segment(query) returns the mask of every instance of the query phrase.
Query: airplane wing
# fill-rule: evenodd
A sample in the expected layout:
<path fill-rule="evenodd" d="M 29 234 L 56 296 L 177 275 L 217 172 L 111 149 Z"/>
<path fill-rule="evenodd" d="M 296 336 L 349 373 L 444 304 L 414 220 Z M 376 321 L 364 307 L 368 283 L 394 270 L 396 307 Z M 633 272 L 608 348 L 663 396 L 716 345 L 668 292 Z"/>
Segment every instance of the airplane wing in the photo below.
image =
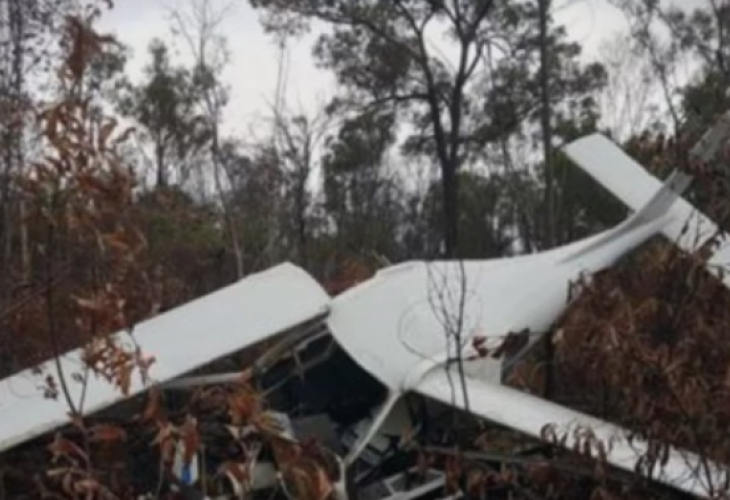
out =
<path fill-rule="evenodd" d="M 662 189 L 662 182 L 648 172 L 613 142 L 601 134 L 596 133 L 574 141 L 564 148 L 565 153 L 582 169 L 634 211 L 639 210 L 648 200 Z M 663 234 L 685 251 L 692 251 L 698 248 L 719 229 L 713 221 L 684 199 L 679 199 L 669 211 L 671 220 L 663 229 Z M 724 240 L 708 262 L 708 268 L 713 271 L 730 265 L 730 241 Z M 723 277 L 724 284 L 730 288 L 730 276 Z"/>
<path fill-rule="evenodd" d="M 612 465 L 634 473 L 638 458 L 647 451 L 646 445 L 636 441 L 630 444 L 626 438 L 627 431 L 620 427 L 509 387 L 480 380 L 469 378 L 466 387 L 469 412 L 501 425 L 540 439 L 543 427 L 550 424 L 555 425 L 559 436 L 567 430 L 590 429 L 595 437 L 605 443 L 611 443 L 605 459 Z M 711 490 L 708 486 L 703 463 L 696 455 L 673 449 L 666 464 L 662 467 L 658 465 L 652 473 L 652 479 L 697 496 L 708 497 Z M 467 410 L 457 372 L 450 375 L 445 370 L 439 369 L 428 373 L 414 389 L 418 393 L 463 410 Z M 717 465 L 709 464 L 712 483 L 717 487 L 725 477 Z M 580 439 L 580 433 L 569 432 L 564 446 L 570 450 Z"/>
<path fill-rule="evenodd" d="M 252 275 L 234 284 L 140 323 L 134 328 L 133 337 L 144 354 L 154 356 L 156 361 L 150 368 L 150 376 L 157 383 L 162 383 L 190 372 L 204 365 L 326 314 L 330 298 L 317 282 L 301 269 L 290 264 L 283 264 L 266 271 Z M 69 423 L 69 409 L 63 397 L 56 399 L 45 398 L 41 389 L 44 378 L 33 372 L 39 368 L 55 377 L 57 373 L 53 363 L 49 361 L 37 367 L 24 371 L 0 381 L 0 452 Z M 93 413 L 125 399 L 119 390 L 100 377 L 90 376 L 86 390 L 84 413 Z M 60 356 L 61 367 L 69 383 L 69 390 L 75 402 L 81 399 L 82 385 L 71 380 L 73 374 L 82 372 L 81 350 L 74 350 Z M 135 376 L 132 381 L 130 397 L 148 389 L 140 378 Z M 115 335 L 122 345 L 133 345 L 129 333 L 121 332 Z"/>

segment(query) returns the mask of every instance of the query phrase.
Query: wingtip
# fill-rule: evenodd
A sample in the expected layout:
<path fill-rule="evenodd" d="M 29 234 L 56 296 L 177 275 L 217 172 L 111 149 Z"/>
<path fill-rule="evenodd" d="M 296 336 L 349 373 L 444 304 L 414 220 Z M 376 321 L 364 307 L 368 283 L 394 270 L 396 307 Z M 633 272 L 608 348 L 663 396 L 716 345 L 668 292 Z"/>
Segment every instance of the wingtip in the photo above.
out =
<path fill-rule="evenodd" d="M 584 136 L 572 141 L 564 146 L 563 149 L 565 151 L 570 155 L 570 151 L 571 152 L 587 145 L 595 145 L 601 143 L 609 143 L 614 146 L 617 146 L 614 141 L 613 141 L 601 132 L 594 132 L 594 133 Z"/>

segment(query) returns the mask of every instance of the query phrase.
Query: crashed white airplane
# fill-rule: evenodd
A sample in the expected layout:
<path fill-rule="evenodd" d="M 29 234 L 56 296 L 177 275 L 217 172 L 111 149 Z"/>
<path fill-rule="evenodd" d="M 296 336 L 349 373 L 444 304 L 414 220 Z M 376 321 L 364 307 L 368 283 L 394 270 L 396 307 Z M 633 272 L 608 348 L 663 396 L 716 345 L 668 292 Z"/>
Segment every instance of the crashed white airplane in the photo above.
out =
<path fill-rule="evenodd" d="M 195 370 L 212 361 L 279 335 L 281 339 L 277 352 L 310 350 L 313 366 L 331 348 L 339 349 L 383 386 L 385 395 L 369 419 L 357 423 L 357 430 L 343 452 L 343 467 L 351 467 L 369 452 L 368 448 L 392 423 L 402 397 L 411 391 L 537 438 L 546 425 L 553 424 L 560 429 L 587 427 L 609 446 L 607 461 L 617 467 L 632 472 L 646 445 L 628 441 L 625 429 L 503 385 L 503 372 L 510 359 L 475 356 L 474 337 L 486 337 L 486 347 L 497 347 L 509 332 L 529 332 L 531 344 L 555 322 L 566 308 L 570 282 L 608 267 L 659 232 L 689 251 L 699 242 L 682 235 L 710 235 L 716 226 L 680 197 L 692 179 L 677 170 L 663 185 L 603 136 L 593 135 L 569 144 L 565 151 L 575 162 L 626 203 L 635 212 L 618 226 L 595 236 L 542 253 L 482 261 L 407 262 L 378 272 L 375 277 L 332 299 L 310 275 L 290 264 L 285 263 L 135 326 L 134 338 L 143 351 L 157 357 L 150 376 L 169 389 L 235 380 L 239 374 L 189 376 Z M 0 386 L 0 453 L 68 423 L 66 402 L 42 397 L 33 369 L 6 378 Z M 718 480 L 727 469 L 713 465 L 709 476 L 697 474 L 701 458 L 674 449 L 665 465 L 653 471 L 652 480 L 700 497 L 710 495 L 706 477 Z M 117 403 L 122 396 L 102 378 L 92 378 L 85 391 L 87 415 Z M 67 372 L 79 371 L 80 351 L 65 354 L 60 362 Z M 135 378 L 131 391 L 135 395 L 150 388 Z M 565 446 L 571 448 L 578 436 L 571 432 Z M 83 387 L 71 385 L 72 396 L 79 397 Z M 463 359 L 463 375 L 453 359 Z M 724 249 L 711 262 L 722 262 Z M 266 355 L 257 364 L 267 365 Z M 461 344 L 455 347 L 456 332 Z"/>

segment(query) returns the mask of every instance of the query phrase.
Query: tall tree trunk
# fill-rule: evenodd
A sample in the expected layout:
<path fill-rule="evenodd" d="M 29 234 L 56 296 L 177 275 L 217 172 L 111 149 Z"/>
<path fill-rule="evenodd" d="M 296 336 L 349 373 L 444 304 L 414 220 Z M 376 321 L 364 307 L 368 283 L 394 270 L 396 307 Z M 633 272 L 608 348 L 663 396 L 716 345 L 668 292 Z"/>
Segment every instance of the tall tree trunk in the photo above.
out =
<path fill-rule="evenodd" d="M 538 0 L 539 14 L 540 69 L 539 73 L 541 106 L 540 118 L 542 133 L 542 144 L 544 156 L 545 188 L 545 198 L 544 227 L 545 243 L 547 247 L 553 247 L 557 242 L 555 212 L 555 186 L 554 173 L 552 167 L 552 142 L 551 119 L 550 88 L 550 81 L 549 77 L 550 67 L 548 44 L 549 12 L 551 0 Z"/>
<path fill-rule="evenodd" d="M 449 162 L 444 165 L 442 169 L 443 209 L 444 257 L 449 259 L 458 257 L 458 244 L 459 234 L 458 227 L 459 223 L 458 202 L 459 193 L 458 188 L 458 174 L 455 165 Z"/>
<path fill-rule="evenodd" d="M 2 216 L 2 262 L 3 268 L 0 272 L 5 276 L 9 275 L 12 268 L 20 272 L 20 281 L 27 281 L 30 270 L 30 263 L 24 202 L 16 196 L 13 188 L 14 180 L 22 168 L 24 161 L 24 119 L 28 106 L 24 101 L 25 73 L 26 14 L 23 0 L 5 0 L 2 4 L 2 42 L 6 50 L 3 54 L 6 67 L 0 87 L 0 98 L 3 134 L 2 139 L 3 158 L 2 175 L 2 189 L 0 201 L 3 205 Z"/>
<path fill-rule="evenodd" d="M 26 41 L 26 11 L 24 7 L 29 0 L 5 0 L 0 3 L 0 42 L 3 48 L 2 57 L 4 66 L 0 83 L 0 120 L 3 131 L 0 141 L 2 152 L 0 172 L 0 247 L 0 313 L 13 301 L 14 284 L 20 281 L 24 283 L 28 282 L 30 271 L 30 257 L 25 216 L 25 206 L 15 190 L 15 178 L 21 170 L 23 162 L 23 133 L 24 121 L 20 115 L 27 113 L 26 108 L 22 101 L 25 86 L 24 63 Z M 14 372 L 15 358 L 11 340 L 0 329 L 0 361 L 4 372 Z"/>
<path fill-rule="evenodd" d="M 3 169 L 2 173 L 0 199 L 2 218 L 0 229 L 0 240 L 2 243 L 2 259 L 0 271 L 0 293 L 2 296 L 0 299 L 0 309 L 3 309 L 10 297 L 11 287 L 8 285 L 12 282 L 11 275 L 13 251 L 13 244 L 15 220 L 14 220 L 12 207 L 13 199 L 10 180 L 11 176 L 11 163 L 10 155 L 6 153 L 10 150 L 5 148 L 6 154 L 3 155 Z"/>
<path fill-rule="evenodd" d="M 15 115 L 12 120 L 13 140 L 12 146 L 14 170 L 18 172 L 22 169 L 24 162 L 24 126 L 25 120 L 23 116 L 26 112 L 25 99 L 25 70 L 24 45 L 26 38 L 25 15 L 22 3 L 29 0 L 11 0 L 9 14 L 10 26 L 13 48 L 13 79 L 14 107 Z M 21 198 L 18 205 L 19 227 L 19 248 L 21 267 L 21 279 L 24 284 L 29 280 L 30 272 L 30 256 L 26 218 L 26 207 L 23 199 Z"/>
<path fill-rule="evenodd" d="M 158 135 L 157 143 L 155 149 L 156 175 L 156 188 L 163 188 L 167 186 L 167 179 L 165 161 L 165 147 L 163 143 L 163 139 Z"/>
<path fill-rule="evenodd" d="M 542 141 L 544 157 L 545 181 L 545 225 L 544 229 L 545 243 L 548 248 L 557 245 L 557 224 L 555 210 L 555 182 L 552 161 L 552 140 L 550 90 L 550 64 L 548 46 L 549 13 L 551 0 L 538 0 L 539 12 L 540 60 L 540 81 L 541 111 L 540 116 L 542 132 Z M 552 336 L 548 334 L 545 357 L 545 378 L 544 395 L 548 398 L 553 394 L 553 374 L 554 348 Z"/>
<path fill-rule="evenodd" d="M 301 263 L 304 268 L 308 268 L 309 263 L 308 258 L 307 218 L 306 188 L 306 176 L 301 175 L 297 177 L 305 177 L 297 179 L 296 196 L 296 201 L 295 205 L 297 226 L 297 240 L 298 251 Z"/>
<path fill-rule="evenodd" d="M 218 111 L 211 106 L 210 117 L 212 128 L 211 154 L 214 171 L 214 180 L 221 204 L 223 214 L 230 240 L 235 262 L 236 278 L 239 280 L 243 278 L 245 274 L 244 259 L 238 232 L 230 206 L 226 198 L 223 183 L 221 177 L 221 165 L 219 137 L 219 131 L 217 121 Z"/>

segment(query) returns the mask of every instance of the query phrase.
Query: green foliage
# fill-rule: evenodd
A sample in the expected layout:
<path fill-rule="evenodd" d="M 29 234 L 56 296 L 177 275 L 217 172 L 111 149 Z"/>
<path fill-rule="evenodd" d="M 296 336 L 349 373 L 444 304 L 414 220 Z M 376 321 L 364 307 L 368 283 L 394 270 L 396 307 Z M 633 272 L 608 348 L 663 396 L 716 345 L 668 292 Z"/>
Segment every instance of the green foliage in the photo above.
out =
<path fill-rule="evenodd" d="M 398 227 L 402 209 L 399 201 L 400 187 L 396 179 L 387 173 L 385 157 L 388 149 L 394 142 L 393 127 L 395 116 L 390 112 L 370 112 L 345 120 L 338 132 L 328 143 L 322 161 L 324 177 L 324 206 L 333 221 L 336 233 L 335 244 L 335 253 L 345 253 L 366 255 L 370 252 L 394 257 L 398 255 Z"/>
<path fill-rule="evenodd" d="M 539 59 L 540 40 L 536 32 L 538 17 L 537 5 L 532 2 L 517 2 L 510 5 L 503 29 L 509 34 L 505 36 L 511 49 L 504 57 L 496 62 L 494 71 L 482 77 L 484 87 L 488 89 L 479 107 L 482 120 L 474 136 L 474 147 L 481 148 L 492 142 L 523 131 L 526 123 L 538 123 L 541 106 Z M 566 132 L 575 124 L 596 119 L 597 109 L 594 97 L 606 83 L 605 69 L 600 63 L 582 64 L 580 60 L 581 48 L 578 43 L 569 41 L 565 28 L 557 25 L 548 36 L 548 49 L 549 101 L 552 107 L 554 123 L 554 134 L 564 140 L 568 138 Z"/>
<path fill-rule="evenodd" d="M 179 177 L 183 179 L 189 174 L 186 161 L 210 142 L 211 131 L 199 111 L 203 90 L 210 85 L 210 75 L 203 71 L 192 72 L 186 68 L 174 66 L 170 59 L 169 50 L 163 42 L 156 40 L 150 44 L 149 51 L 151 61 L 145 69 L 146 80 L 138 86 L 130 86 L 129 91 L 119 99 L 118 106 L 121 113 L 133 117 L 142 125 L 149 134 L 154 152 L 156 179 L 157 186 L 163 187 L 169 184 L 170 170 L 175 170 Z"/>
<path fill-rule="evenodd" d="M 156 271 L 159 277 L 164 276 L 173 280 L 167 285 L 174 287 L 164 293 L 162 307 L 166 309 L 186 300 L 208 293 L 229 282 L 231 278 L 225 274 L 231 268 L 230 257 L 226 255 L 224 236 L 217 223 L 220 215 L 214 206 L 207 206 L 198 202 L 178 188 L 159 187 L 140 196 L 135 202 L 135 218 L 139 228 L 143 231 L 147 239 L 147 265 Z"/>
<path fill-rule="evenodd" d="M 540 80 L 540 56 L 541 40 L 538 34 L 538 4 L 534 1 L 425 2 L 366 0 L 357 1 L 283 0 L 252 0 L 250 4 L 270 14 L 273 26 L 285 31 L 290 28 L 292 19 L 299 19 L 298 28 L 315 20 L 329 24 L 331 28 L 320 35 L 313 52 L 319 66 L 333 71 L 343 91 L 331 106 L 331 111 L 354 110 L 356 115 L 378 113 L 388 118 L 375 125 L 380 131 L 387 125 L 395 130 L 389 134 L 408 132 L 401 149 L 406 155 L 424 157 L 436 162 L 441 174 L 441 233 L 448 255 L 454 254 L 458 243 L 460 178 L 457 174 L 464 165 L 480 161 L 483 149 L 526 131 L 536 121 L 543 106 L 548 105 L 555 109 L 556 131 L 569 133 L 573 122 L 591 119 L 596 107 L 591 97 L 605 82 L 605 73 L 599 64 L 584 66 L 579 62 L 580 48 L 578 44 L 568 42 L 565 29 L 555 28 L 548 35 L 548 54 L 549 100 L 543 101 Z M 433 46 L 438 35 L 458 50 L 451 58 Z"/>
<path fill-rule="evenodd" d="M 513 189 L 522 190 L 527 196 L 536 197 L 536 186 L 529 177 L 510 174 L 496 174 L 484 175 L 465 171 L 460 174 L 461 198 L 459 224 L 462 237 L 461 250 L 464 258 L 473 259 L 500 257 L 510 255 L 519 250 L 521 237 L 519 218 L 522 207 L 517 206 L 511 195 Z M 439 184 L 432 184 L 426 196 L 424 211 L 430 226 L 438 227 L 438 219 L 441 215 L 440 205 L 442 198 Z M 433 248 L 436 242 L 430 242 L 425 248 Z"/>

